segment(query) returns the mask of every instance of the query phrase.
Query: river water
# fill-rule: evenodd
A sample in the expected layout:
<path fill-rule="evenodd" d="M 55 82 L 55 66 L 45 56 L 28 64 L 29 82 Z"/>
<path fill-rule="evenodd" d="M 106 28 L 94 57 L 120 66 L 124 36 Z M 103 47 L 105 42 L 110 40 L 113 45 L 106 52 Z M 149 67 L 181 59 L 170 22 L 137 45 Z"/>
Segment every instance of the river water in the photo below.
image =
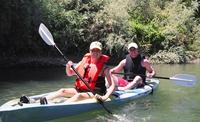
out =
<path fill-rule="evenodd" d="M 187 87 L 179 86 L 175 84 L 170 80 L 166 80 L 160 79 L 160 84 L 158 89 L 153 93 L 155 94 L 133 101 L 129 102 L 129 103 L 119 107 L 109 108 L 117 117 L 118 115 L 118 120 L 114 119 L 106 114 L 105 110 L 96 110 L 70 117 L 64 118 L 57 120 L 48 122 L 77 122 L 81 121 L 92 122 L 100 122 L 104 121 L 111 122 L 119 121 L 130 122 L 200 122 L 200 86 L 198 81 L 195 87 Z M 66 77 L 64 68 L 55 68 L 29 69 L 4 69 L 0 70 L 0 105 L 12 99 L 18 98 L 22 95 L 34 95 L 52 91 L 57 90 L 63 87 L 73 87 L 73 83 L 74 77 Z M 200 67 L 198 64 L 176 65 L 161 65 L 154 65 L 158 76 L 172 77 L 176 74 L 190 74 L 195 75 L 200 80 Z"/>

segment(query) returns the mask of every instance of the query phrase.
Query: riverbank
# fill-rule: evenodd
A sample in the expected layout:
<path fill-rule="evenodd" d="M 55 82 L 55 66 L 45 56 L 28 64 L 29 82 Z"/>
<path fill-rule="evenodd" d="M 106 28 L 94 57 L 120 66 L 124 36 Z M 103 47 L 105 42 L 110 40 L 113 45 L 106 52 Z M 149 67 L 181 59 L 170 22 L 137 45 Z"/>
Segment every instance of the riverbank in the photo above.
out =
<path fill-rule="evenodd" d="M 149 58 L 153 64 L 185 64 L 192 63 L 199 64 L 200 62 L 200 51 L 179 51 L 181 50 L 175 51 L 170 51 L 162 50 L 160 51 L 154 55 L 153 55 Z"/>
<path fill-rule="evenodd" d="M 31 67 L 31 68 L 48 67 L 61 67 L 65 66 L 66 62 L 64 59 L 65 58 L 59 57 L 8 57 L 10 58 L 6 58 L 0 59 L 0 68 L 27 68 Z M 68 58 L 74 62 L 78 62 L 76 61 L 81 60 L 77 57 L 70 56 L 70 57 Z"/>
<path fill-rule="evenodd" d="M 193 60 L 188 63 L 196 64 L 200 64 L 200 58 Z"/>
<path fill-rule="evenodd" d="M 0 59 L 0 68 L 31 68 L 29 67 L 33 68 L 50 67 L 61 67 L 65 66 L 66 62 L 62 57 L 8 57 L 10 58 L 6 58 Z M 161 62 L 163 61 L 158 62 L 159 58 L 153 59 L 155 58 L 150 58 L 150 61 L 154 64 L 171 64 L 168 62 Z M 198 59 L 188 60 L 187 59 L 187 63 L 198 64 L 200 64 L 200 58 L 196 58 Z M 81 57 L 69 56 L 69 59 L 76 63 L 81 60 Z M 111 62 L 110 63 L 112 65 L 116 65 Z"/>

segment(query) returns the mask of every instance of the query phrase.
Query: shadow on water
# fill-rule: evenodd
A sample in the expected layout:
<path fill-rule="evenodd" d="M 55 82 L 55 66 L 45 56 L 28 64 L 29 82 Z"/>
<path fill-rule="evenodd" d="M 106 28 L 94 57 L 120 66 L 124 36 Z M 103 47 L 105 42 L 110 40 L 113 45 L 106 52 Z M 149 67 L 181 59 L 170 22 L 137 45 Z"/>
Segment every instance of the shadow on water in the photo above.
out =
<path fill-rule="evenodd" d="M 34 81 L 42 81 L 57 80 L 65 78 L 65 68 L 15 68 L 13 69 L 1 69 L 0 72 L 0 82 L 4 81 L 9 82 L 24 82 L 33 80 Z"/>
<path fill-rule="evenodd" d="M 1 69 L 0 72 L 0 97 L 1 95 L 0 101 L 0 105 L 12 99 L 18 98 L 22 95 L 35 95 L 48 92 L 54 91 L 64 87 L 70 87 L 74 84 L 72 83 L 74 78 L 75 77 L 67 77 L 65 73 L 65 70 L 66 69 L 58 67 L 60 68 L 25 68 L 5 69 Z"/>

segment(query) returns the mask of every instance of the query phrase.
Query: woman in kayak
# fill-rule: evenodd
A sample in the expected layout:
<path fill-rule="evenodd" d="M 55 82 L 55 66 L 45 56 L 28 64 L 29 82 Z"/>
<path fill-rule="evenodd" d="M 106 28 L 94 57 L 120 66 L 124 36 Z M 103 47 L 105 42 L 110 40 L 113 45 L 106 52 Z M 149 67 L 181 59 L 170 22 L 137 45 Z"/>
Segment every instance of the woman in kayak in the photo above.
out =
<path fill-rule="evenodd" d="M 128 55 L 126 55 L 126 58 L 122 60 L 119 64 L 110 70 L 113 75 L 112 75 L 118 90 L 126 90 L 131 89 L 137 87 L 143 87 L 146 83 L 146 77 L 151 78 L 155 75 L 155 71 L 151 64 L 150 64 L 149 60 L 144 57 L 139 53 L 137 44 L 132 42 L 128 46 Z M 120 73 L 123 69 L 124 71 L 124 77 L 118 77 L 113 73 Z M 147 72 L 147 77 L 146 74 L 146 70 Z"/>
<path fill-rule="evenodd" d="M 105 66 L 105 64 L 109 59 L 109 57 L 103 54 L 102 53 L 102 44 L 99 42 L 95 41 L 90 44 L 90 48 L 89 53 L 85 54 L 81 61 L 75 66 L 76 71 L 79 73 L 87 84 L 87 86 L 78 76 L 74 84 L 74 88 L 63 88 L 59 90 L 54 93 L 49 95 L 42 99 L 44 100 L 39 102 L 44 103 L 45 103 L 46 99 L 51 100 L 58 97 L 68 97 L 70 98 L 66 101 L 76 101 L 95 97 L 96 98 L 102 101 L 105 101 L 111 94 L 114 91 L 115 85 L 114 81 L 113 81 L 110 73 L 108 67 Z M 72 68 L 73 63 L 74 62 L 70 61 L 66 64 L 66 72 L 68 76 L 76 75 L 76 74 Z M 107 90 L 105 84 L 105 77 L 108 82 L 109 82 L 110 86 Z M 94 91 L 95 95 L 90 91 Z"/>

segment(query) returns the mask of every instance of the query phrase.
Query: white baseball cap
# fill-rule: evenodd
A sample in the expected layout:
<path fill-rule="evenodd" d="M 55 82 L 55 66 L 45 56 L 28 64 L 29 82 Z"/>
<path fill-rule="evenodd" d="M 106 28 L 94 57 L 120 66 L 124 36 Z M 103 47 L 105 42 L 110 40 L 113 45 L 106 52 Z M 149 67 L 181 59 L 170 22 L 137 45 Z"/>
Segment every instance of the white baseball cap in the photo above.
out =
<path fill-rule="evenodd" d="M 138 47 L 139 46 L 135 43 L 133 42 L 129 44 L 128 45 L 128 50 L 133 47 L 133 48 L 137 49 Z"/>
<path fill-rule="evenodd" d="M 102 44 L 100 42 L 96 41 L 95 41 L 91 43 L 90 46 L 90 50 L 97 48 L 97 49 L 102 50 Z"/>

